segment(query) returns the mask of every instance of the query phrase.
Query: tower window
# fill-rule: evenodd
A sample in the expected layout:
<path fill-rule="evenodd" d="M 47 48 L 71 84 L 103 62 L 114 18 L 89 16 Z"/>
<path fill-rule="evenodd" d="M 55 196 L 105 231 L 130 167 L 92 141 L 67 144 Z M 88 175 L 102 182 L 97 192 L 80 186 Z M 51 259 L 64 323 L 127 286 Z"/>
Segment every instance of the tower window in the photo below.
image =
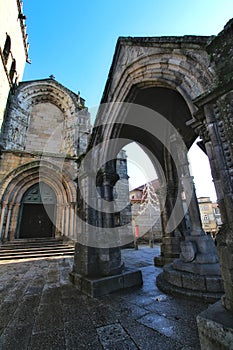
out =
<path fill-rule="evenodd" d="M 11 39 L 9 35 L 7 35 L 3 51 L 3 55 L 5 60 L 5 63 L 7 63 L 9 56 L 11 48 Z"/>
<path fill-rule="evenodd" d="M 16 71 L 16 63 L 15 59 L 13 59 L 10 70 L 9 74 L 10 76 L 11 81 L 13 82 L 14 75 Z"/>

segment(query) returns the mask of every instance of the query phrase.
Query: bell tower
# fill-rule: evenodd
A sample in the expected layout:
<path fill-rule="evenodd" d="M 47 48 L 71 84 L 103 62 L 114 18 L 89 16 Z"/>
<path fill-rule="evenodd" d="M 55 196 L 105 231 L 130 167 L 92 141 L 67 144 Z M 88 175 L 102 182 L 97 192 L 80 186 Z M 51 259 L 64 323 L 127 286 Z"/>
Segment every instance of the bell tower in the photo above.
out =
<path fill-rule="evenodd" d="M 30 62 L 28 56 L 28 47 L 25 21 L 26 17 L 23 12 L 23 3 L 19 0 L 8 0 L 7 2 L 3 1 L 0 2 L 0 24 L 1 22 L 0 31 L 0 127 L 1 127 L 7 103 L 8 96 L 14 85 L 22 80 L 25 64 L 26 62 Z"/>

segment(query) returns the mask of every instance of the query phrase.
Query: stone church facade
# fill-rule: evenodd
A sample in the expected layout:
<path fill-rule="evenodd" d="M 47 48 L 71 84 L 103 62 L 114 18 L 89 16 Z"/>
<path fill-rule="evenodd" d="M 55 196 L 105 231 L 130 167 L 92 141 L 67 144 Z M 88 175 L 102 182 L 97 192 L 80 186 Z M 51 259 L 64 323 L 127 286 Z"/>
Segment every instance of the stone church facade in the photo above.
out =
<path fill-rule="evenodd" d="M 72 275 L 72 280 L 82 292 L 94 296 L 142 283 L 141 271 L 126 271 L 121 261 L 120 240 L 117 232 L 121 233 L 122 219 L 120 202 L 117 211 L 103 211 L 101 205 L 114 201 L 115 186 L 120 177 L 127 179 L 124 155 L 115 161 L 126 142 L 113 144 L 114 161 L 108 161 L 109 150 L 105 145 L 106 140 L 126 139 L 139 142 L 150 151 L 152 161 L 158 161 L 166 179 L 167 194 L 162 219 L 164 229 L 160 263 L 168 263 L 156 280 L 161 289 L 199 297 L 221 297 L 224 283 L 225 296 L 207 312 L 198 316 L 199 333 L 203 349 L 231 348 L 233 330 L 228 321 L 233 314 L 233 270 L 232 266 L 233 248 L 233 170 L 232 125 L 233 57 L 232 42 L 233 20 L 228 22 L 221 33 L 214 37 L 199 37 L 119 38 L 101 103 L 108 106 L 99 110 L 94 128 L 88 141 L 90 130 L 90 116 L 82 98 L 55 81 L 52 76 L 48 79 L 19 83 L 27 57 L 27 50 L 24 19 L 20 2 L 11 0 L 8 7 L 1 5 L 0 14 L 11 20 L 16 31 L 0 33 L 1 73 L 3 77 L 0 87 L 4 97 L 0 102 L 0 117 L 4 120 L 1 133 L 0 184 L 1 215 L 0 220 L 1 241 L 44 235 L 55 237 L 66 236 L 72 239 L 81 232 L 86 240 L 77 242 Z M 202 228 L 192 178 L 189 173 L 186 151 L 198 135 L 202 138 L 201 146 L 208 156 L 217 193 L 223 224 L 217 239 L 218 256 L 212 240 L 205 235 Z M 174 215 L 174 208 L 183 213 L 181 194 L 182 185 L 191 192 L 189 207 L 190 228 L 185 220 L 185 216 L 170 230 L 165 231 Z M 168 131 L 166 145 L 161 142 L 157 131 L 160 126 L 153 120 L 155 111 L 162 114 L 174 127 L 178 133 Z M 135 129 L 135 122 L 131 123 L 131 116 L 135 117 L 134 104 L 150 108 L 147 121 L 149 127 L 147 131 L 145 120 Z M 90 162 L 82 163 L 86 150 L 95 149 L 101 142 L 105 146 L 93 155 Z M 96 177 L 96 170 L 99 158 L 107 161 Z M 132 109 L 119 108 L 116 102 L 131 103 Z M 89 245 L 91 234 L 97 239 L 96 246 Z M 81 167 L 82 175 L 78 187 L 76 182 Z M 106 238 L 113 239 L 114 247 L 106 243 Z M 81 189 L 90 203 L 85 202 L 81 197 Z M 81 225 L 76 219 L 76 212 L 82 220 Z M 39 229 L 36 233 L 33 229 L 36 223 Z M 9 17 L 9 8 L 15 15 Z M 215 318 L 220 311 L 221 320 Z M 8 24 L 4 19 L 3 24 L 7 29 Z M 100 197 L 96 195 L 96 186 Z"/>
<path fill-rule="evenodd" d="M 1 218 L 0 222 L 1 236 L 2 241 L 20 238 L 56 237 L 65 236 L 73 238 L 76 231 L 76 188 L 77 166 L 76 161 L 79 155 L 85 151 L 90 131 L 90 116 L 83 100 L 80 96 L 67 89 L 52 78 L 20 83 L 9 97 L 7 110 L 2 128 L 1 141 L 2 148 L 0 174 Z"/>

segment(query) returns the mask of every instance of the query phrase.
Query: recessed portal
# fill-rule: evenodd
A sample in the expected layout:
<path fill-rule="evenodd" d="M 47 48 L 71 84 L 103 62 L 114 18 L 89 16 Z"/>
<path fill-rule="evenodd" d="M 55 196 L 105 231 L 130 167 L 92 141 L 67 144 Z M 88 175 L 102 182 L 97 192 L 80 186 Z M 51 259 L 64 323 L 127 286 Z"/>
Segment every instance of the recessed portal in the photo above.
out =
<path fill-rule="evenodd" d="M 20 212 L 19 223 L 18 238 L 39 238 L 54 237 L 54 224 L 55 216 L 56 200 L 56 196 L 53 190 L 47 184 L 41 183 L 33 186 L 26 192 L 23 198 Z"/>

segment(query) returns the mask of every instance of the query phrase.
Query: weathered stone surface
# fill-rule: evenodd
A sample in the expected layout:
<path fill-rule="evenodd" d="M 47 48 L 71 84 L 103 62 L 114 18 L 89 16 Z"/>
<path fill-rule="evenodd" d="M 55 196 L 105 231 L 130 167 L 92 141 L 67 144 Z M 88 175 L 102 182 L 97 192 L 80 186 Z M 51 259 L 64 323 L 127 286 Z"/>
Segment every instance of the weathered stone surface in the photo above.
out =
<path fill-rule="evenodd" d="M 184 241 L 186 242 L 181 242 L 180 247 L 181 247 L 181 251 L 180 258 L 185 262 L 190 262 L 194 260 L 196 255 L 196 247 L 193 243 L 189 241 Z"/>
<path fill-rule="evenodd" d="M 171 294 L 180 295 L 185 295 L 191 298 L 203 298 L 211 302 L 218 300 L 222 296 L 224 291 L 222 278 L 219 276 L 214 276 L 190 272 L 188 272 L 183 269 L 178 269 L 174 268 L 174 267 L 176 261 L 171 264 L 164 265 L 163 272 L 157 278 L 156 282 L 158 286 L 161 290 Z M 182 263 L 183 264 L 188 265 L 188 263 Z M 181 261 L 177 260 L 179 262 Z"/>
<path fill-rule="evenodd" d="M 183 287 L 182 278 L 182 276 L 180 272 L 179 271 L 175 271 L 170 264 L 167 264 L 163 269 L 164 274 L 164 278 L 172 284 L 179 287 Z"/>
<path fill-rule="evenodd" d="M 220 271 L 220 267 L 218 263 L 209 264 L 201 263 L 196 263 L 195 261 L 188 263 L 186 263 L 182 261 L 179 259 L 175 259 L 172 264 L 173 268 L 177 270 L 184 271 L 192 273 L 195 273 L 199 275 L 219 276 L 219 278 L 221 274 Z"/>
<path fill-rule="evenodd" d="M 191 290 L 198 291 L 206 291 L 205 279 L 204 276 L 202 276 L 194 274 L 182 274 L 182 283 L 183 287 Z"/>
<path fill-rule="evenodd" d="M 208 309 L 197 316 L 197 322 L 200 340 L 202 350 L 206 350 L 233 349 L 233 317 L 231 313 L 225 310 L 220 301 L 215 304 L 209 307 Z"/>
<path fill-rule="evenodd" d="M 86 350 L 131 349 L 141 349 L 146 350 L 157 349 L 178 350 L 188 347 L 192 349 L 198 349 L 198 337 L 195 319 L 196 315 L 207 308 L 207 304 L 202 301 L 195 302 L 181 298 L 168 297 L 155 286 L 156 275 L 162 270 L 153 266 L 153 257 L 159 254 L 159 247 L 147 248 L 140 246 L 138 250 L 128 249 L 123 251 L 123 261 L 135 269 L 141 268 L 144 282 L 142 288 L 132 288 L 99 298 L 91 298 L 81 293 L 70 283 L 68 271 L 72 266 L 72 258 L 35 260 L 25 262 L 19 261 L 9 264 L 0 263 L 0 283 L 2 290 L 0 297 L 0 316 L 1 322 L 0 333 L 0 344 L 1 350 L 30 349 L 49 349 L 69 350 L 80 349 Z M 22 282 L 25 287 L 43 285 L 36 294 L 28 296 L 26 290 L 22 291 Z M 111 331 L 113 325 L 119 326 L 116 338 Z M 51 276 L 58 275 L 58 282 L 54 283 Z M 171 325 L 170 335 L 167 333 Z M 25 314 L 27 308 L 30 312 Z"/>
<path fill-rule="evenodd" d="M 92 297 L 97 297 L 118 291 L 122 289 L 133 287 L 137 287 L 142 286 L 142 276 L 140 270 L 134 271 L 125 271 L 120 274 L 109 276 L 96 278 L 94 277 L 83 276 L 75 273 L 71 273 L 71 280 L 77 288 L 77 289 L 86 294 Z"/>

